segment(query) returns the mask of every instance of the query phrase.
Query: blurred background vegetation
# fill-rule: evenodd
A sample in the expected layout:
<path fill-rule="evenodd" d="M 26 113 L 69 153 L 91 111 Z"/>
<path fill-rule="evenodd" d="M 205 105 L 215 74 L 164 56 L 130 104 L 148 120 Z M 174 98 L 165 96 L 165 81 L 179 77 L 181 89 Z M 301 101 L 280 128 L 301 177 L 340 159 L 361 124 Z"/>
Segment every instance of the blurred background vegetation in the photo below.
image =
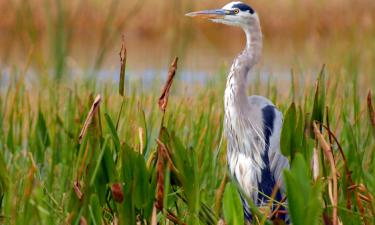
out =
<path fill-rule="evenodd" d="M 183 15 L 188 11 L 221 7 L 229 1 L 222 0 L 216 1 L 168 0 L 155 1 L 145 0 L 110 0 L 106 1 L 84 0 L 13 0 L 0 2 L 0 34 L 0 58 L 3 66 L 26 61 L 28 57 L 35 70 L 42 70 L 52 65 L 57 78 L 70 73 L 62 72 L 81 69 L 86 70 L 111 69 L 118 64 L 118 51 L 122 33 L 125 37 L 129 55 L 128 64 L 130 70 L 144 70 L 164 67 L 175 55 L 182 57 L 181 66 L 188 70 L 209 73 L 221 66 L 230 64 L 233 58 L 245 43 L 241 30 L 203 21 L 193 21 Z M 292 0 L 264 1 L 248 1 L 259 12 L 264 35 L 265 47 L 264 68 L 270 71 L 286 72 L 293 66 L 305 66 L 317 69 L 324 63 L 334 66 L 346 61 L 354 59 L 357 67 L 366 72 L 373 68 L 375 27 L 375 2 L 371 0 L 304 0 L 300 1 Z"/>

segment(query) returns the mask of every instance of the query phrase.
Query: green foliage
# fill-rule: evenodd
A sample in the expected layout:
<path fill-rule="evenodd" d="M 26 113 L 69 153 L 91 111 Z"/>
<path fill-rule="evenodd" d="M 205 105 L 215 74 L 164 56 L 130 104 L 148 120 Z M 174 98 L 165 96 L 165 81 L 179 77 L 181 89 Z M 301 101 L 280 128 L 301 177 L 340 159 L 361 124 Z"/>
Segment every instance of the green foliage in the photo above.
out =
<path fill-rule="evenodd" d="M 290 216 L 293 224 L 298 225 L 314 225 L 319 223 L 320 217 L 322 209 L 322 202 L 320 194 L 322 190 L 320 183 L 311 184 L 312 179 L 309 170 L 308 165 L 305 160 L 301 154 L 297 153 L 291 167 L 290 171 L 285 171 L 284 173 L 286 184 L 288 197 L 288 201 Z"/>
<path fill-rule="evenodd" d="M 187 149 L 183 144 L 180 139 L 173 134 L 170 136 L 165 128 L 163 128 L 160 136 L 163 142 L 168 144 L 169 149 L 173 150 L 172 154 L 173 158 L 172 158 L 178 172 L 180 172 L 176 174 L 178 180 L 184 188 L 185 195 L 188 208 L 191 213 L 189 216 L 188 221 L 189 224 L 195 224 L 199 223 L 197 215 L 199 214 L 199 210 L 200 206 L 199 197 L 200 193 L 198 167 L 197 156 L 192 149 Z"/>
<path fill-rule="evenodd" d="M 0 224 L 79 224 L 82 218 L 89 224 L 109 224 L 116 219 L 122 224 L 151 223 L 157 180 L 156 155 L 158 138 L 166 147 L 170 158 L 165 160 L 163 204 L 165 209 L 156 213 L 157 222 L 162 225 L 171 224 L 169 217 L 173 214 L 181 223 L 216 225 L 221 218 L 228 224 L 243 224 L 243 211 L 235 184 L 222 182 L 227 173 L 226 144 L 223 134 L 223 113 L 222 96 L 225 83 L 223 75 L 211 78 L 204 87 L 192 85 L 188 98 L 185 91 L 186 83 L 182 81 L 174 82 L 164 121 L 164 128 L 160 131 L 161 113 L 157 106 L 157 99 L 161 84 L 157 79 L 145 90 L 136 82 L 130 83 L 125 97 L 118 95 L 117 85 L 92 81 L 74 81 L 74 85 L 65 81 L 41 80 L 43 87 L 33 83 L 28 84 L 15 76 L 4 89 L 0 90 L 0 214 Z M 281 136 L 281 151 L 292 160 L 292 168 L 285 176 L 290 215 L 295 224 L 323 224 L 322 213 L 329 219 L 332 213 L 332 205 L 328 192 L 330 172 L 327 162 L 319 151 L 319 172 L 317 181 L 312 182 L 310 165 L 312 148 L 319 147 L 311 136 L 310 121 L 317 120 L 326 124 L 328 113 L 330 127 L 342 147 L 354 184 L 364 184 L 370 194 L 375 195 L 374 131 L 364 109 L 366 102 L 358 93 L 353 97 L 353 90 L 346 88 L 347 78 L 339 76 L 327 77 L 327 82 L 336 86 L 333 94 L 322 75 L 318 76 L 318 88 L 311 86 L 300 86 L 302 77 L 296 75 L 293 79 L 294 90 L 292 96 L 283 97 L 277 84 L 270 81 L 265 89 L 261 77 L 258 81 L 259 87 L 250 86 L 262 95 L 273 95 L 279 109 L 285 110 L 284 124 Z M 345 166 L 338 151 L 338 146 L 335 142 L 332 147 L 340 175 L 338 179 L 338 218 L 346 224 L 361 224 L 366 217 L 369 225 L 372 221 L 371 204 L 363 201 L 364 211 L 362 216 L 353 192 L 346 193 L 350 183 L 344 170 Z M 100 108 L 93 118 L 81 143 L 77 140 L 92 102 L 94 93 L 100 93 L 102 97 Z M 262 224 L 272 223 L 262 211 L 249 202 L 253 212 Z M 122 192 L 122 199 L 112 189 L 115 184 Z M 322 129 L 328 144 L 330 137 Z M 357 103 L 359 111 L 350 106 Z M 290 104 L 290 97 L 294 97 L 294 103 Z M 347 209 L 348 200 L 352 208 Z"/>
<path fill-rule="evenodd" d="M 223 203 L 223 210 L 224 218 L 228 225 L 243 225 L 244 223 L 244 215 L 242 205 L 238 191 L 235 185 L 231 183 L 228 183 L 225 188 Z"/>
<path fill-rule="evenodd" d="M 98 199 L 97 195 L 93 194 L 92 194 L 90 198 L 89 211 L 90 218 L 92 222 L 93 225 L 100 225 L 102 220 L 101 206 Z"/>
<path fill-rule="evenodd" d="M 280 145 L 283 155 L 289 157 L 293 160 L 294 156 L 298 152 L 302 153 L 306 159 L 310 159 L 312 154 L 313 141 L 314 137 L 312 129 L 312 122 L 317 121 L 323 124 L 324 122 L 326 95 L 325 66 L 323 66 L 318 76 L 316 83 L 312 109 L 311 108 L 311 112 L 308 107 L 308 103 L 306 100 L 304 109 L 301 107 L 297 107 L 293 101 L 285 113 L 281 135 Z M 292 85 L 294 85 L 294 80 L 292 80 Z M 307 135 L 310 133 L 312 135 Z"/>
<path fill-rule="evenodd" d="M 311 121 L 317 121 L 321 123 L 325 122 L 324 121 L 325 104 L 326 94 L 326 87 L 325 82 L 326 84 L 325 77 L 325 66 L 324 64 L 319 74 L 316 84 L 316 89 L 314 99 L 313 109 L 312 112 Z M 311 134 L 313 134 L 314 133 L 312 131 Z M 311 136 L 314 137 L 313 135 Z"/>
<path fill-rule="evenodd" d="M 113 124 L 112 120 L 108 114 L 105 114 L 105 118 L 107 122 L 108 126 L 109 127 L 113 142 L 114 142 L 116 151 L 118 152 L 120 148 L 120 142 L 114 123 Z"/>
<path fill-rule="evenodd" d="M 305 126 L 308 125 L 306 121 L 301 108 L 296 109 L 295 103 L 292 103 L 287 110 L 285 114 L 284 119 L 281 135 L 280 142 L 281 151 L 283 155 L 289 157 L 290 157 L 292 160 L 297 152 L 301 152 L 305 154 L 307 159 L 310 151 L 307 145 L 309 141 L 308 137 L 305 133 Z"/>
<path fill-rule="evenodd" d="M 286 156 L 292 156 L 298 149 L 294 148 L 297 147 L 295 141 L 294 136 L 295 138 L 296 127 L 298 119 L 296 113 L 296 108 L 294 103 L 292 103 L 288 109 L 284 117 L 283 128 L 282 130 L 280 144 L 282 153 Z"/>
<path fill-rule="evenodd" d="M 0 207 L 1 209 L 2 197 L 7 189 L 8 191 L 9 182 L 9 178 L 8 173 L 5 162 L 1 151 L 0 154 L 0 199 L 1 199 L 0 203 Z"/>
<path fill-rule="evenodd" d="M 152 208 L 154 201 L 155 181 L 153 181 L 150 173 L 147 168 L 143 156 L 136 152 L 126 145 L 123 150 L 122 162 L 121 171 L 121 179 L 123 182 L 124 198 L 124 202 L 121 204 L 119 204 L 120 212 L 120 221 L 125 224 L 136 224 L 136 211 L 142 210 L 140 216 L 148 221 L 150 220 Z"/>
<path fill-rule="evenodd" d="M 38 162 L 42 163 L 44 159 L 45 150 L 50 144 L 50 138 L 48 133 L 48 129 L 43 115 L 41 111 L 39 111 L 38 114 L 37 121 L 34 130 L 34 134 L 33 141 L 35 142 L 34 145 L 36 146 L 37 150 L 36 154 L 36 158 Z"/>

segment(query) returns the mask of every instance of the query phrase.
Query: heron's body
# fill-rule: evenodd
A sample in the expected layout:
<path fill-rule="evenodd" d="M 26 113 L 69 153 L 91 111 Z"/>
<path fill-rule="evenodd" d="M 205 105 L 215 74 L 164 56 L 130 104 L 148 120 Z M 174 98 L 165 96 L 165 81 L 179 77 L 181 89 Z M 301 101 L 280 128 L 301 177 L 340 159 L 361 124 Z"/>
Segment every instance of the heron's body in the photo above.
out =
<path fill-rule="evenodd" d="M 246 35 L 246 46 L 242 53 L 237 56 L 232 65 L 227 81 L 224 97 L 224 104 L 225 114 L 224 119 L 225 133 L 228 141 L 227 152 L 227 156 L 230 173 L 238 185 L 242 192 L 248 198 L 252 199 L 255 205 L 262 206 L 267 205 L 274 190 L 278 190 L 274 196 L 275 200 L 280 201 L 284 197 L 285 193 L 284 183 L 282 177 L 282 170 L 289 168 L 289 161 L 280 153 L 280 136 L 282 124 L 282 115 L 276 108 L 272 102 L 266 98 L 261 96 L 247 96 L 247 78 L 250 71 L 260 58 L 262 49 L 262 34 L 258 16 L 252 8 L 245 4 L 240 2 L 233 2 L 226 5 L 221 10 L 214 10 L 202 11 L 191 14 L 193 16 L 204 15 L 214 21 L 230 25 L 242 27 Z M 251 220 L 250 210 L 245 198 L 242 198 L 246 219 Z"/>

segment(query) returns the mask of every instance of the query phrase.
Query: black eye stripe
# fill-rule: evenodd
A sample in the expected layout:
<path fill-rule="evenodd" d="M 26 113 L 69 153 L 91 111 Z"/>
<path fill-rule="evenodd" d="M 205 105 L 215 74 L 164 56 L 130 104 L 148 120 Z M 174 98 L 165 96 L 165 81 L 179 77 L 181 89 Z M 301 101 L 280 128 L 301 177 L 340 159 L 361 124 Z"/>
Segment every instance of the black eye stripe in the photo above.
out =
<path fill-rule="evenodd" d="M 242 11 L 249 11 L 250 14 L 253 14 L 255 11 L 249 6 L 243 3 L 237 3 L 239 4 L 235 4 L 231 7 L 233 8 L 237 8 Z"/>

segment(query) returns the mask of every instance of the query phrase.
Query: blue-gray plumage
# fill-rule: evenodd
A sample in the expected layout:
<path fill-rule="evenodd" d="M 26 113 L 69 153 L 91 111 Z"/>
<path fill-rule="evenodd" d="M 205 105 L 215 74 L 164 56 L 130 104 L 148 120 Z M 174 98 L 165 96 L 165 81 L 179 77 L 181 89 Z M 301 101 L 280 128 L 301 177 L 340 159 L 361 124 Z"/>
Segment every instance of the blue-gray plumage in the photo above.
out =
<path fill-rule="evenodd" d="M 269 196 L 271 196 L 273 189 L 273 188 L 276 184 L 274 179 L 271 173 L 268 155 L 270 142 L 270 137 L 272 134 L 273 130 L 273 126 L 275 115 L 274 106 L 268 105 L 262 108 L 263 126 L 263 131 L 265 143 L 265 147 L 262 159 L 264 163 L 264 167 L 262 170 L 260 183 L 258 185 L 259 189 L 262 194 L 258 193 L 258 202 L 261 203 L 265 201 L 266 200 L 264 195 Z"/>
<path fill-rule="evenodd" d="M 274 190 L 278 190 L 273 199 L 279 202 L 285 195 L 285 189 L 282 174 L 283 170 L 289 168 L 289 162 L 280 152 L 280 135 L 282 124 L 282 115 L 276 108 L 271 101 L 264 97 L 260 96 L 247 96 L 247 77 L 250 70 L 259 60 L 261 56 L 262 44 L 262 34 L 258 15 L 251 7 L 241 2 L 233 2 L 226 5 L 221 9 L 200 11 L 187 14 L 189 16 L 209 18 L 212 21 L 242 28 L 246 35 L 246 48 L 235 59 L 227 78 L 227 82 L 224 97 L 224 107 L 225 111 L 224 122 L 225 133 L 227 138 L 227 156 L 229 171 L 235 181 L 238 185 L 243 203 L 245 217 L 251 222 L 252 216 L 248 203 L 245 199 L 250 198 L 258 207 L 266 207 L 274 204 L 268 204 L 271 196 Z M 284 215 L 279 217 L 287 222 L 289 221 Z"/>

